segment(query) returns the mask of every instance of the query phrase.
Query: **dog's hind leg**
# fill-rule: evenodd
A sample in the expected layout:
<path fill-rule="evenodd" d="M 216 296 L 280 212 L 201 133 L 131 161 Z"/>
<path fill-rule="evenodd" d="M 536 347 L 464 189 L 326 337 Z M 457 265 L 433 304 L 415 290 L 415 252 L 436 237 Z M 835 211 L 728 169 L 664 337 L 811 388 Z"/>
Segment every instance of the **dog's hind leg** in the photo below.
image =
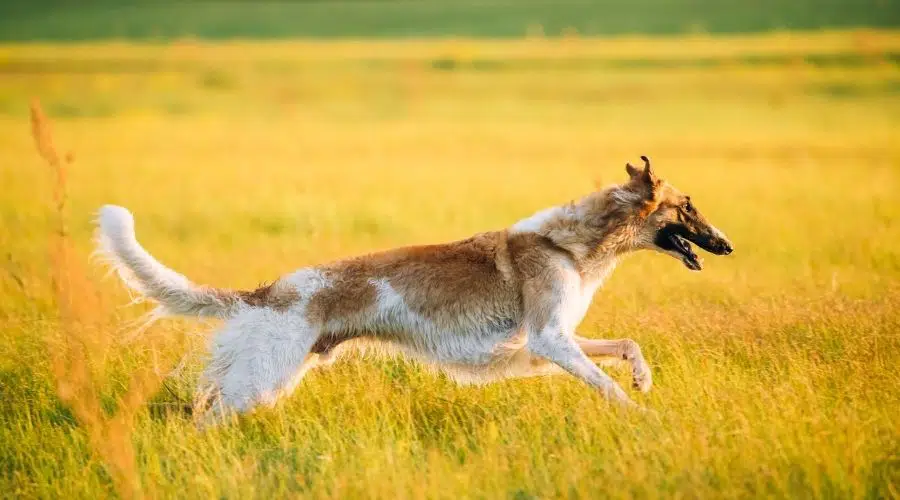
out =
<path fill-rule="evenodd" d="M 625 360 L 631 364 L 634 387 L 643 392 L 648 392 L 652 385 L 652 376 L 649 366 L 645 360 L 640 348 L 636 342 L 630 339 L 605 340 L 599 339 L 588 339 L 583 337 L 575 336 L 575 340 L 588 357 L 600 356 L 609 357 L 619 360 Z"/>
<path fill-rule="evenodd" d="M 318 336 L 318 328 L 308 323 L 302 315 L 265 308 L 248 308 L 229 320 L 224 327 L 213 339 L 211 349 L 211 359 L 201 379 L 196 398 L 198 410 L 202 411 L 204 406 L 208 408 L 202 418 L 205 424 L 230 414 L 248 412 L 259 404 L 274 405 L 279 398 L 292 392 L 307 371 L 317 363 L 317 356 L 310 356 L 310 350 Z"/>

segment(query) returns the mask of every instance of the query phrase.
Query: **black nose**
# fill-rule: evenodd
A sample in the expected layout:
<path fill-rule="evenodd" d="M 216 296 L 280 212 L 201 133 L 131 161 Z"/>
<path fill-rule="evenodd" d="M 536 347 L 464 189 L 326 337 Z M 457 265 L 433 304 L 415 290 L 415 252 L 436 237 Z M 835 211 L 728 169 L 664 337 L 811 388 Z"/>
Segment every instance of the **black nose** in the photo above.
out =
<path fill-rule="evenodd" d="M 726 255 L 730 255 L 734 250 L 734 249 L 731 243 L 727 242 L 725 242 L 723 246 L 723 254 Z"/>

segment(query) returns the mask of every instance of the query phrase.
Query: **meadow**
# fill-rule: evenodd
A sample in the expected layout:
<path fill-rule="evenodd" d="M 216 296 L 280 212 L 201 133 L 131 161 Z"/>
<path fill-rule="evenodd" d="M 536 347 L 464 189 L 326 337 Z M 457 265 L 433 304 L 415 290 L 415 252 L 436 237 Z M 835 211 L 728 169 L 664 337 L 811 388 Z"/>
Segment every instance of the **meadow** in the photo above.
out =
<path fill-rule="evenodd" d="M 867 30 L 806 34 L 498 40 L 313 41 L 32 44 L 0 44 L 0 490 L 9 497 L 432 498 L 895 498 L 900 496 L 900 198 L 900 34 Z M 625 260 L 597 296 L 579 331 L 587 337 L 636 339 L 652 367 L 655 385 L 649 394 L 631 394 L 657 417 L 618 413 L 572 377 L 513 380 L 486 387 L 461 387 L 403 360 L 349 360 L 308 376 L 290 400 L 214 429 L 199 433 L 183 405 L 190 397 L 213 324 L 166 319 L 137 336 L 131 323 L 150 307 L 130 302 L 121 285 L 90 259 L 93 213 L 104 203 L 122 204 L 135 212 L 138 239 L 163 262 L 201 283 L 245 289 L 304 265 L 401 245 L 447 241 L 509 225 L 533 212 L 625 178 L 624 164 L 646 153 L 660 175 L 691 195 L 696 204 L 736 245 L 732 257 L 706 257 L 705 271 L 694 274 L 664 255 L 639 254 Z M 67 169 L 66 234 L 58 236 L 53 175 L 36 150 L 28 115 L 30 98 L 39 97 Z M 610 369 L 620 383 L 629 384 L 627 370 Z"/>

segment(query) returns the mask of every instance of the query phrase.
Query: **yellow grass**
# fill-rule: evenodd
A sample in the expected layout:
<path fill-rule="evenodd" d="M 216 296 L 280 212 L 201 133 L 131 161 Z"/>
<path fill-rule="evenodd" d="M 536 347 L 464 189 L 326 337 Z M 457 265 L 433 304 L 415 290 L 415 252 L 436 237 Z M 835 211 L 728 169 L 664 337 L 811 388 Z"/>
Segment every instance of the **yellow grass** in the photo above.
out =
<path fill-rule="evenodd" d="M 581 498 L 606 497 L 895 497 L 899 494 L 900 320 L 900 199 L 900 70 L 893 60 L 900 36 L 887 31 L 719 38 L 523 41 L 302 42 L 150 45 L 0 46 L 0 475 L 0 491 L 22 496 L 280 497 Z M 402 361 L 347 361 L 307 377 L 296 394 L 278 407 L 201 434 L 180 406 L 194 387 L 209 325 L 170 320 L 132 341 L 128 325 L 146 306 L 119 307 L 130 300 L 118 283 L 87 263 L 93 212 L 102 203 L 120 203 L 135 211 L 139 239 L 162 261 L 202 283 L 247 288 L 300 266 L 396 245 L 452 240 L 507 225 L 532 212 L 624 177 L 623 165 L 643 154 L 652 157 L 660 174 L 690 194 L 710 219 L 729 234 L 738 249 L 731 258 L 706 257 L 706 271 L 692 274 L 672 258 L 647 254 L 625 260 L 598 296 L 580 330 L 584 336 L 637 339 L 654 370 L 654 391 L 634 398 L 659 413 L 659 420 L 617 414 L 579 382 L 566 377 L 510 381 L 484 388 L 462 388 Z M 57 156 L 75 158 L 68 166 L 68 232 L 72 248 L 60 265 L 52 178 L 34 147 L 28 124 L 28 101 L 39 96 L 54 126 Z M 153 373 L 165 373 L 185 353 L 191 361 L 157 392 L 143 394 Z M 70 310 L 54 287 L 61 268 L 72 274 Z M 808 55 L 841 56 L 827 64 L 809 63 Z"/>
<path fill-rule="evenodd" d="M 803 55 L 813 53 L 855 52 L 872 53 L 899 50 L 900 38 L 892 31 L 867 29 L 855 31 L 784 32 L 767 35 L 711 35 L 699 33 L 675 39 L 670 37 L 623 36 L 612 38 L 507 39 L 487 42 L 463 38 L 408 40 L 368 40 L 364 39 L 283 41 L 210 41 L 186 39 L 169 44 L 150 44 L 122 41 L 103 44 L 98 52 L 98 43 L 80 42 L 66 44 L 64 51 L 66 60 L 93 60 L 112 57 L 134 60 L 149 57 L 164 57 L 167 61 L 232 63 L 236 61 L 257 62 L 261 59 L 283 61 L 324 61 L 344 58 L 359 59 L 431 58 L 452 55 L 461 50 L 478 57 L 500 57 L 507 59 L 594 57 L 674 57 L 686 59 L 715 56 L 736 57 L 749 54 Z M 31 43 L 26 45 L 18 44 L 0 44 L 0 53 L 7 62 L 22 59 L 57 60 L 60 56 L 59 44 Z"/>

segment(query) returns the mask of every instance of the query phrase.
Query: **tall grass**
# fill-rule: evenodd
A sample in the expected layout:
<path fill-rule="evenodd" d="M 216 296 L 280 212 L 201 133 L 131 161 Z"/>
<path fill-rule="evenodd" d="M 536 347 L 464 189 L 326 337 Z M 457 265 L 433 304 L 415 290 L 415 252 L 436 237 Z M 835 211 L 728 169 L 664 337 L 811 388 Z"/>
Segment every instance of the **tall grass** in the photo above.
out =
<path fill-rule="evenodd" d="M 144 410 L 145 404 L 160 386 L 167 366 L 171 368 L 171 362 L 161 365 L 158 358 L 159 346 L 145 340 L 142 344 L 124 345 L 111 334 L 122 327 L 108 317 L 109 312 L 84 267 L 86 258 L 75 249 L 67 229 L 68 172 L 74 160 L 72 152 L 62 156 L 56 148 L 50 124 L 36 98 L 30 107 L 32 134 L 37 151 L 49 168 L 53 181 L 53 229 L 50 240 L 50 276 L 58 317 L 51 334 L 47 336 L 47 350 L 59 400 L 70 408 L 87 437 L 91 448 L 102 462 L 118 495 L 127 499 L 143 495 L 132 436 L 137 413 Z M 103 405 L 102 390 L 110 376 L 109 359 L 116 361 L 141 348 L 152 350 L 154 361 L 127 375 L 124 389 L 109 405 Z"/>
<path fill-rule="evenodd" d="M 55 54 L 58 66 L 20 66 L 0 79 L 0 489 L 22 497 L 419 497 L 440 498 L 747 497 L 890 498 L 899 495 L 900 442 L 895 410 L 900 406 L 900 315 L 900 230 L 897 68 L 885 54 L 897 43 L 895 34 L 830 34 L 823 38 L 796 36 L 797 46 L 826 55 L 850 51 L 856 57 L 834 64 L 788 55 L 779 35 L 758 38 L 654 41 L 531 41 L 535 58 L 514 42 L 319 45 L 334 58 L 308 56 L 306 43 L 149 46 L 5 47 L 7 58 L 33 63 Z M 582 384 L 568 377 L 509 381 L 483 388 L 459 387 L 403 361 L 350 360 L 311 374 L 284 404 L 200 434 L 180 403 L 189 398 L 202 362 L 202 347 L 215 324 L 168 320 L 135 338 L 130 325 L 146 311 L 89 261 L 93 212 L 103 203 L 120 203 L 135 211 L 140 241 L 164 262 L 200 282 L 243 289 L 303 265 L 398 245 L 448 240 L 511 224 L 520 217 L 624 177 L 623 164 L 643 153 L 652 157 L 661 175 L 692 195 L 699 209 L 730 235 L 738 250 L 729 258 L 708 257 L 703 273 L 689 273 L 675 260 L 649 253 L 625 260 L 594 302 L 579 332 L 590 337 L 635 338 L 654 369 L 654 391 L 634 397 L 660 414 L 659 423 L 618 415 Z M 34 109 L 35 134 L 29 138 L 27 95 L 39 95 L 67 149 L 54 147 L 45 116 Z M 619 48 L 633 61 L 654 60 L 670 44 L 668 60 L 724 60 L 721 64 L 606 64 Z M 155 66 L 112 64 L 124 60 L 156 60 Z M 458 62 L 451 68 L 429 63 L 446 56 Z M 160 382 L 184 355 L 186 366 Z M 78 164 L 65 160 L 68 149 L 77 152 Z M 626 385 L 629 373 L 611 372 Z M 584 55 L 574 66 L 568 53 Z"/>

